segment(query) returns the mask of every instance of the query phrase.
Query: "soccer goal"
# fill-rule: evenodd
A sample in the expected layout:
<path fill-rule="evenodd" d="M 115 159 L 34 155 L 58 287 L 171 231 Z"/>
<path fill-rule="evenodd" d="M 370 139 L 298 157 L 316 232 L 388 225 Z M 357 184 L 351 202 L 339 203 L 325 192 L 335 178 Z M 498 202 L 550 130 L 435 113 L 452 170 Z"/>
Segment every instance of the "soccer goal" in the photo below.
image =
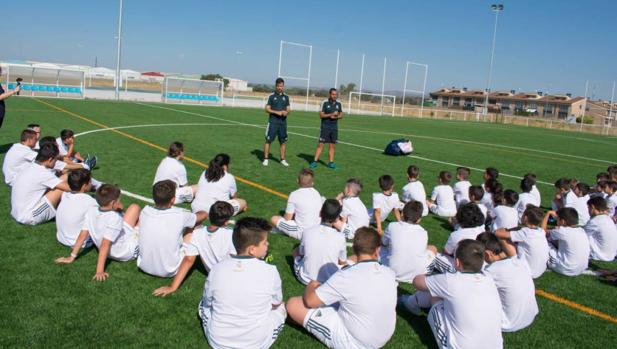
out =
<path fill-rule="evenodd" d="M 222 81 L 191 79 L 175 77 L 166 77 L 163 87 L 162 99 L 165 103 L 180 104 L 215 105 L 223 105 L 223 100 L 224 82 Z"/>
<path fill-rule="evenodd" d="M 19 64 L 3 65 L 3 77 L 8 88 L 12 90 L 20 83 L 22 89 L 19 96 L 34 97 L 65 98 L 73 98 L 84 99 L 84 89 L 85 75 L 84 71 L 52 67 L 41 67 L 33 65 Z"/>
<path fill-rule="evenodd" d="M 382 115 L 388 115 L 395 116 L 396 96 L 392 95 L 379 94 L 362 92 L 353 91 L 349 93 L 348 109 L 348 113 L 353 114 Z"/>

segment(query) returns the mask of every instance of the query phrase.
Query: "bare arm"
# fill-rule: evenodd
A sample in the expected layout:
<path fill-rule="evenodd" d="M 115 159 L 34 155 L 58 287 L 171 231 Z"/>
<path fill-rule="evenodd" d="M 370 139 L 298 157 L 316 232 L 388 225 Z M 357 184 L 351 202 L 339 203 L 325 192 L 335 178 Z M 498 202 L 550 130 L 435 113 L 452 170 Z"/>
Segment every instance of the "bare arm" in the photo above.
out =
<path fill-rule="evenodd" d="M 54 187 L 54 189 L 58 189 L 67 192 L 71 192 L 71 190 L 67 182 L 65 180 Z"/>
<path fill-rule="evenodd" d="M 160 296 L 165 297 L 165 296 L 174 292 L 180 287 L 186 276 L 194 264 L 197 256 L 185 256 L 170 286 L 165 286 L 155 289 L 152 294 L 155 296 Z"/>
<path fill-rule="evenodd" d="M 200 211 L 196 213 L 195 212 L 196 217 L 196 221 L 195 226 L 196 227 L 202 224 L 208 217 L 208 213 L 204 211 Z"/>
<path fill-rule="evenodd" d="M 276 111 L 272 110 L 270 105 L 266 105 L 265 110 L 268 114 L 274 114 L 279 116 L 283 116 L 282 111 Z"/>
<path fill-rule="evenodd" d="M 16 86 L 14 90 L 9 91 L 4 92 L 6 93 L 0 94 L 0 101 L 8 98 L 17 93 L 21 90 L 21 86 Z"/>
<path fill-rule="evenodd" d="M 497 229 L 494 234 L 497 237 L 501 239 L 510 239 L 511 236 L 510 231 L 507 230 L 503 228 L 499 229 Z"/>
<path fill-rule="evenodd" d="M 399 209 L 395 208 L 394 210 L 394 214 L 397 221 L 401 221 L 401 214 Z"/>
<path fill-rule="evenodd" d="M 426 275 L 422 274 L 417 276 L 413 279 L 413 284 L 416 289 L 420 291 L 429 291 L 429 290 L 426 283 Z"/>
<path fill-rule="evenodd" d="M 377 228 L 377 232 L 378 231 L 380 235 L 383 235 L 382 225 L 381 216 L 381 209 L 374 209 L 374 216 Z"/>
<path fill-rule="evenodd" d="M 90 233 L 86 230 L 82 230 L 79 235 L 72 249 L 71 253 L 69 257 L 61 257 L 56 259 L 55 262 L 59 264 L 67 264 L 71 263 L 76 260 L 77 257 L 85 241 L 88 237 Z"/>
<path fill-rule="evenodd" d="M 304 305 L 308 308 L 316 308 L 324 305 L 317 295 L 315 290 L 321 285 L 320 282 L 313 280 L 306 287 L 305 292 L 303 298 Z"/>
<path fill-rule="evenodd" d="M 96 268 L 96 272 L 92 280 L 101 281 L 105 281 L 109 275 L 105 271 L 105 265 L 111 246 L 111 241 L 103 238 L 99 251 Z"/>

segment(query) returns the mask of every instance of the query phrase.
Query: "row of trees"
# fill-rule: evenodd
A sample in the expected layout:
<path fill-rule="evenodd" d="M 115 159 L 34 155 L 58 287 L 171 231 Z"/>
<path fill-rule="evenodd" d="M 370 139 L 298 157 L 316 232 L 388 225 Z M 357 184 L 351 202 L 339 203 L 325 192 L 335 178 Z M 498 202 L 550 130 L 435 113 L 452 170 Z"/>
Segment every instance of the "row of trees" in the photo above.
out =
<path fill-rule="evenodd" d="M 200 80 L 220 81 L 223 81 L 224 85 L 224 88 L 227 88 L 229 83 L 229 80 L 224 78 L 222 75 L 218 74 L 202 74 L 200 78 Z"/>

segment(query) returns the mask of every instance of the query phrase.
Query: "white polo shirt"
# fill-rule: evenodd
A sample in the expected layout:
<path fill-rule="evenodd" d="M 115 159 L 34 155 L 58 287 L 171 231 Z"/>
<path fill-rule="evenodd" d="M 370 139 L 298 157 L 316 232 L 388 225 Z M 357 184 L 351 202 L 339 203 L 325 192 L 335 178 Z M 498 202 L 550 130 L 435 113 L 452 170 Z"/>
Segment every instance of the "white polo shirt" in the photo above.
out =
<path fill-rule="evenodd" d="M 55 139 L 59 150 L 59 156 L 64 156 L 68 155 L 69 146 L 63 143 L 62 139 L 59 137 Z"/>
<path fill-rule="evenodd" d="M 186 168 L 182 162 L 174 158 L 168 156 L 162 160 L 157 168 L 153 184 L 165 180 L 170 180 L 176 183 L 178 187 L 184 186 L 188 184 L 187 173 Z"/>
<path fill-rule="evenodd" d="M 91 196 L 85 193 L 69 192 L 64 192 L 61 199 L 56 212 L 56 226 L 57 232 L 56 236 L 58 241 L 63 245 L 72 247 L 75 243 L 83 227 L 86 213 L 92 208 L 98 207 L 96 200 Z"/>
<path fill-rule="evenodd" d="M 359 197 L 345 197 L 342 201 L 342 208 L 341 217 L 349 219 L 347 221 L 348 225 L 349 224 L 355 229 L 369 225 L 370 219 L 368 212 L 366 207 Z"/>
<path fill-rule="evenodd" d="M 397 281 L 410 283 L 416 275 L 423 274 L 426 272 L 427 260 L 428 233 L 421 225 L 404 222 L 393 222 L 389 224 L 382 237 L 382 246 L 381 263 L 389 267 L 395 272 Z"/>
<path fill-rule="evenodd" d="M 562 226 L 550 231 L 550 236 L 553 241 L 558 241 L 558 248 L 556 256 L 559 261 L 557 268 L 559 272 L 565 275 L 574 276 L 580 275 L 588 266 L 588 261 L 590 254 L 590 249 L 588 237 L 583 228 L 577 227 L 564 227 Z"/>
<path fill-rule="evenodd" d="M 574 200 L 570 201 L 566 207 L 574 208 L 577 212 L 579 220 L 579 226 L 584 226 L 589 221 L 590 217 L 587 201 L 590 199 L 589 194 L 582 197 L 578 197 Z"/>
<path fill-rule="evenodd" d="M 537 203 L 537 205 L 534 205 L 539 207 L 541 203 L 541 195 L 536 185 L 533 185 L 531 190 L 530 193 L 533 196 Z"/>
<path fill-rule="evenodd" d="M 306 280 L 316 280 L 322 283 L 326 282 L 331 276 L 339 270 L 339 260 L 344 261 L 347 259 L 347 250 L 345 236 L 335 229 L 325 225 L 321 224 L 309 228 L 303 231 L 301 242 L 299 248 L 300 255 L 303 256 L 299 268 L 299 272 L 302 278 Z"/>
<path fill-rule="evenodd" d="M 484 224 L 476 227 L 466 228 L 460 228 L 456 230 L 450 234 L 446 243 L 444 247 L 444 252 L 453 256 L 459 242 L 463 240 L 468 239 L 476 240 L 477 235 L 482 234 L 485 230 Z"/>
<path fill-rule="evenodd" d="M 237 192 L 237 188 L 235 178 L 230 174 L 226 172 L 222 178 L 215 182 L 210 182 L 205 178 L 205 170 L 200 177 L 198 184 L 198 188 L 191 206 L 193 212 L 203 211 L 208 212 L 211 206 L 218 201 L 226 201 L 231 199 Z"/>
<path fill-rule="evenodd" d="M 324 200 L 317 190 L 312 187 L 307 187 L 305 188 L 300 188 L 290 193 L 285 211 L 286 213 L 295 215 L 293 219 L 300 228 L 304 229 L 321 223 L 320 212 Z"/>
<path fill-rule="evenodd" d="M 381 192 L 373 193 L 372 197 L 373 211 L 376 209 L 380 209 L 381 217 L 381 222 L 385 221 L 390 213 L 395 209 L 401 209 L 403 205 L 399 198 L 398 193 L 394 192 L 390 195 L 386 195 Z M 372 221 L 374 218 L 372 216 Z"/>
<path fill-rule="evenodd" d="M 14 143 L 7 152 L 4 158 L 2 169 L 4 175 L 5 183 L 9 185 L 13 182 L 17 175 L 20 172 L 35 160 L 37 153 L 31 148 L 20 143 Z"/>
<path fill-rule="evenodd" d="M 617 192 L 615 193 L 614 193 L 610 196 L 606 198 L 609 211 L 609 216 L 612 217 L 616 214 L 615 213 L 617 206 Z"/>
<path fill-rule="evenodd" d="M 61 180 L 45 167 L 37 162 L 34 162 L 22 170 L 12 183 L 11 198 L 11 216 L 19 222 L 30 216 L 37 203 L 41 200 L 48 190 L 52 189 L 62 182 Z"/>
<path fill-rule="evenodd" d="M 584 227 L 584 229 L 588 236 L 591 252 L 590 257 L 595 260 L 608 261 L 613 261 L 617 255 L 617 227 L 609 216 L 605 214 L 603 214 L 592 217 Z"/>
<path fill-rule="evenodd" d="M 469 194 L 469 189 L 471 185 L 470 181 L 465 180 L 463 181 L 459 181 L 454 184 L 454 189 L 455 201 L 458 207 L 462 204 L 468 203 L 470 201 Z"/>
<path fill-rule="evenodd" d="M 543 229 L 539 228 L 532 229 L 527 227 L 524 227 L 519 230 L 513 231 L 511 233 L 511 241 L 517 244 L 517 257 L 527 262 L 531 272 L 532 277 L 536 278 L 542 275 L 546 269 L 549 256 L 549 248 L 545 233 Z"/>
<path fill-rule="evenodd" d="M 195 256 L 199 255 L 206 270 L 210 271 L 215 264 L 227 259 L 236 254 L 236 250 L 232 240 L 233 229 L 229 227 L 220 227 L 215 230 L 211 230 L 204 226 L 201 226 L 193 231 L 190 241 L 184 244 L 187 256 Z"/>
<path fill-rule="evenodd" d="M 135 258 L 138 247 L 138 242 L 135 232 L 126 230 L 127 226 L 124 222 L 121 213 L 114 211 L 102 211 L 97 207 L 92 207 L 86 214 L 84 221 L 84 226 L 81 230 L 87 230 L 89 235 L 96 247 L 100 249 L 103 239 L 109 240 L 111 243 L 109 254 L 109 258 L 119 261 L 127 261 Z"/>
<path fill-rule="evenodd" d="M 414 181 L 411 181 L 403 187 L 402 192 L 402 201 L 405 203 L 412 201 L 417 201 L 423 204 L 423 210 L 422 217 L 427 216 L 429 211 L 428 206 L 426 203 L 426 192 L 424 187 L 422 183 L 418 180 Z"/>
<path fill-rule="evenodd" d="M 503 228 L 508 229 L 515 228 L 518 226 L 519 222 L 518 212 L 516 208 L 505 205 L 499 205 L 493 209 L 494 220 L 492 227 L 493 231 Z"/>
<path fill-rule="evenodd" d="M 439 185 L 434 187 L 431 198 L 435 203 L 436 205 L 444 210 L 455 212 L 457 211 L 456 203 L 454 199 L 454 193 L 452 188 L 448 185 Z"/>
<path fill-rule="evenodd" d="M 519 199 L 515 207 L 517 207 L 516 208 L 518 212 L 519 222 L 523 223 L 522 222 L 522 218 L 523 214 L 526 209 L 528 204 L 531 204 L 537 207 L 539 207 L 540 203 L 534 196 L 533 194 L 529 193 L 524 193 L 524 192 L 519 194 Z"/>

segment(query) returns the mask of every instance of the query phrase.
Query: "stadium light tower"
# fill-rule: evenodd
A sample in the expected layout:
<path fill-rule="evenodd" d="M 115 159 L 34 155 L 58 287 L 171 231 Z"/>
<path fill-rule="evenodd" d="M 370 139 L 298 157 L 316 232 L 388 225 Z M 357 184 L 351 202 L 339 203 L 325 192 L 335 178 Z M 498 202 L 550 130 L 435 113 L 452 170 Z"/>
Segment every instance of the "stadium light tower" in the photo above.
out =
<path fill-rule="evenodd" d="M 499 13 L 504 10 L 504 4 L 492 4 L 491 9 L 495 14 L 494 29 L 493 34 L 491 54 L 488 77 L 486 92 L 485 100 L 484 115 L 488 114 L 488 104 L 489 100 L 490 88 L 492 76 L 492 70 L 494 58 L 495 45 L 496 41 L 497 28 L 498 18 Z"/>
<path fill-rule="evenodd" d="M 118 24 L 117 47 L 117 54 L 116 71 L 115 76 L 116 80 L 115 87 L 115 100 L 119 100 L 119 88 L 121 80 L 120 72 L 121 52 L 121 46 L 122 28 L 123 6 L 123 0 L 119 0 L 119 15 Z"/>

